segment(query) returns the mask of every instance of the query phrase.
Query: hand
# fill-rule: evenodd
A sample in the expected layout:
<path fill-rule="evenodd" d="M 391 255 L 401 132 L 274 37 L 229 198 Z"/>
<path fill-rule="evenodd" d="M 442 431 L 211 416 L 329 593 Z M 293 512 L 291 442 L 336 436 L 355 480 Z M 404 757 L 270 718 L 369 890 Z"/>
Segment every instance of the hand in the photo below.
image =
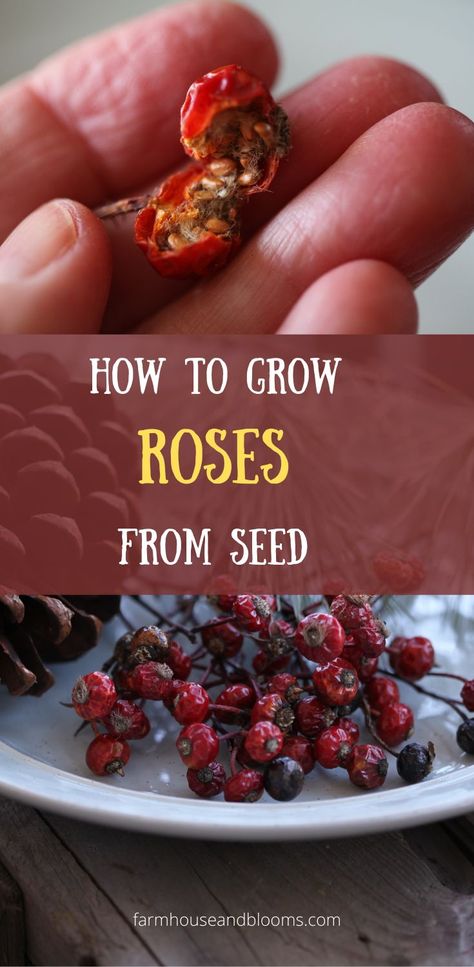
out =
<path fill-rule="evenodd" d="M 153 331 L 214 333 L 303 332 L 413 332 L 416 327 L 416 306 L 412 287 L 428 276 L 469 235 L 474 223 L 474 127 L 468 119 L 442 104 L 438 92 L 427 79 L 405 65 L 372 56 L 344 62 L 314 78 L 282 101 L 291 121 L 294 147 L 267 196 L 252 200 L 244 214 L 249 237 L 237 258 L 214 279 L 191 286 L 159 279 L 133 243 L 133 218 L 127 215 L 105 224 L 90 210 L 113 199 L 149 190 L 183 160 L 177 118 L 186 88 L 200 74 L 220 64 L 237 60 L 270 84 L 276 72 L 276 51 L 268 31 L 252 13 L 233 4 L 206 0 L 158 11 L 64 51 L 0 92 L 1 240 L 11 233 L 0 249 L 0 328 L 5 332 Z"/>

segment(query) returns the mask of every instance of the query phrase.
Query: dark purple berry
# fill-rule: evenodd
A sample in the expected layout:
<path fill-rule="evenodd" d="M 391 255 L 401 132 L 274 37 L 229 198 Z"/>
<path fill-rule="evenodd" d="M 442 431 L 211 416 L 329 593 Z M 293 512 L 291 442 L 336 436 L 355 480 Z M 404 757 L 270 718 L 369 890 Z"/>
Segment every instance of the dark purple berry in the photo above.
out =
<path fill-rule="evenodd" d="M 411 743 L 404 746 L 397 758 L 397 771 L 401 778 L 406 782 L 412 784 L 420 782 L 431 772 L 433 760 L 435 756 L 434 746 L 430 742 L 427 748 L 418 743 Z"/>
<path fill-rule="evenodd" d="M 474 717 L 461 723 L 457 732 L 457 744 L 463 751 L 471 755 L 474 755 Z"/>
<path fill-rule="evenodd" d="M 272 798 L 279 801 L 290 801 L 299 795 L 303 787 L 304 779 L 304 772 L 299 762 L 294 759 L 287 757 L 278 757 L 267 765 L 264 772 L 264 783 L 265 789 Z"/>

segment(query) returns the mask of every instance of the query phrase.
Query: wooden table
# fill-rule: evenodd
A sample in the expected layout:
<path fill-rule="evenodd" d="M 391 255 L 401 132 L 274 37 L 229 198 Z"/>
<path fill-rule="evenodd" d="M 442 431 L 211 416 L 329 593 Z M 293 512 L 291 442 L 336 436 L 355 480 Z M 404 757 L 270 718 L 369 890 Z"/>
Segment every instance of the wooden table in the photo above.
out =
<path fill-rule="evenodd" d="M 379 836 L 335 841 L 254 845 L 185 841 L 110 830 L 47 814 L 0 799 L 0 965 L 8 965 L 252 965 L 472 965 L 474 961 L 474 817 Z M 340 916 L 341 926 L 307 927 L 133 927 L 133 914 L 238 915 L 244 911 L 265 915 Z"/>

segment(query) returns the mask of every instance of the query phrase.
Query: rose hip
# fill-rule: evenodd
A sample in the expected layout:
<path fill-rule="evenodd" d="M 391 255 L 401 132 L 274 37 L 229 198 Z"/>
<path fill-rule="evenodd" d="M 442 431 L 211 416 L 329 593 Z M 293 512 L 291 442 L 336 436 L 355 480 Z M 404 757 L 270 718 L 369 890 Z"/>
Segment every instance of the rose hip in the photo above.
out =
<path fill-rule="evenodd" d="M 169 696 L 172 685 L 173 674 L 170 667 L 166 664 L 154 661 L 136 665 L 130 676 L 130 683 L 134 692 L 142 698 L 153 700 L 163 700 Z"/>
<path fill-rule="evenodd" d="M 357 673 L 351 664 L 343 659 L 338 659 L 333 662 L 320 666 L 313 674 L 313 680 L 318 697 L 327 704 L 333 706 L 342 706 L 351 703 L 357 695 L 359 686 L 359 681 Z"/>
<path fill-rule="evenodd" d="M 357 745 L 352 748 L 352 753 L 348 761 L 347 766 L 349 777 L 352 783 L 359 787 L 369 789 L 374 789 L 382 786 L 385 781 L 388 769 L 388 762 L 383 749 L 378 746 L 372 745 Z"/>
<path fill-rule="evenodd" d="M 191 673 L 192 669 L 192 660 L 190 655 L 186 654 L 178 643 L 174 641 L 171 641 L 169 647 L 167 662 L 173 673 L 173 676 L 179 680 L 186 681 Z"/>
<path fill-rule="evenodd" d="M 295 645 L 303 656 L 312 661 L 320 663 L 330 662 L 341 655 L 343 650 L 346 636 L 343 628 L 339 621 L 332 614 L 311 614 L 302 619 L 298 624 L 295 635 Z"/>
<path fill-rule="evenodd" d="M 208 693 L 201 685 L 191 682 L 181 683 L 175 687 L 172 702 L 172 711 L 175 718 L 180 724 L 184 726 L 189 725 L 195 722 L 201 722 L 207 718 L 210 703 Z"/>
<path fill-rule="evenodd" d="M 353 719 L 342 717 L 337 722 L 338 727 L 345 731 L 352 745 L 355 745 L 358 741 L 360 733 L 359 727 Z"/>
<path fill-rule="evenodd" d="M 365 685 L 365 695 L 372 710 L 381 711 L 385 706 L 399 702 L 400 697 L 398 685 L 394 679 L 381 676 L 377 676 Z"/>
<path fill-rule="evenodd" d="M 302 735 L 292 735 L 285 738 L 281 753 L 282 757 L 292 758 L 299 763 L 305 774 L 311 772 L 314 766 L 314 758 L 312 749 L 312 745 L 309 739 Z"/>
<path fill-rule="evenodd" d="M 350 595 L 338 594 L 333 600 L 330 608 L 331 612 L 339 621 L 347 634 L 351 634 L 352 632 L 361 628 L 373 621 L 373 612 L 367 595 Z"/>
<path fill-rule="evenodd" d="M 156 625 L 148 625 L 137 629 L 132 636 L 129 647 L 129 651 L 132 661 L 137 662 L 146 662 L 151 661 L 168 662 L 169 642 L 167 635 Z"/>
<path fill-rule="evenodd" d="M 284 736 L 281 730 L 273 723 L 266 721 L 260 721 L 251 727 L 246 736 L 244 744 L 248 755 L 256 762 L 267 762 L 279 755 L 283 746 Z"/>
<path fill-rule="evenodd" d="M 435 656 L 433 645 L 427 638 L 418 636 L 407 639 L 399 637 L 394 639 L 389 649 L 390 664 L 397 674 L 409 681 L 415 682 L 419 680 L 431 670 L 434 664 Z"/>
<path fill-rule="evenodd" d="M 412 710 L 403 703 L 395 702 L 383 707 L 377 719 L 376 724 L 377 732 L 381 740 L 390 746 L 397 746 L 409 738 L 413 731 L 414 727 L 414 718 Z"/>
<path fill-rule="evenodd" d="M 313 746 L 314 760 L 327 769 L 333 769 L 339 767 L 345 767 L 348 761 L 352 751 L 353 743 L 348 733 L 341 727 L 334 725 L 320 734 L 316 739 Z"/>
<path fill-rule="evenodd" d="M 303 690 L 298 684 L 296 676 L 287 673 L 281 673 L 271 676 L 267 683 L 267 693 L 277 693 L 287 702 L 292 705 L 299 701 L 302 694 Z"/>
<path fill-rule="evenodd" d="M 150 723 L 145 713 L 142 708 L 130 701 L 125 699 L 117 699 L 108 716 L 103 719 L 103 723 L 109 734 L 119 738 L 131 740 L 144 738 L 150 732 Z"/>
<path fill-rule="evenodd" d="M 347 636 L 342 654 L 342 658 L 348 661 L 356 669 L 360 681 L 364 683 L 369 682 L 377 671 L 378 667 L 378 658 L 365 655 L 357 644 L 352 636 Z"/>
<path fill-rule="evenodd" d="M 123 776 L 124 772 L 124 767 L 128 762 L 130 755 L 130 748 L 125 740 L 106 734 L 102 734 L 95 737 L 90 744 L 86 752 L 86 762 L 90 770 L 96 775 L 100 776 L 118 774 Z"/>
<path fill-rule="evenodd" d="M 275 601 L 273 595 L 238 595 L 235 600 L 233 606 L 233 612 L 240 626 L 248 632 L 263 632 L 268 633 L 270 618 L 275 606 Z"/>
<path fill-rule="evenodd" d="M 470 712 L 474 711 L 474 680 L 467 680 L 463 686 L 461 692 L 461 699 L 465 706 Z"/>
<path fill-rule="evenodd" d="M 295 715 L 290 705 L 277 693 L 268 693 L 256 701 L 252 709 L 251 716 L 251 724 L 253 725 L 260 721 L 267 721 L 275 723 L 283 732 L 287 732 L 291 727 L 295 719 Z"/>
<path fill-rule="evenodd" d="M 234 625 L 230 622 L 223 623 L 221 618 L 215 618 L 208 623 L 206 627 L 202 629 L 201 634 L 203 643 L 208 651 L 216 657 L 225 658 L 232 658 L 238 653 L 242 646 L 243 642 L 243 636 Z"/>
<path fill-rule="evenodd" d="M 176 746 L 179 754 L 184 764 L 189 768 L 197 770 L 209 765 L 217 757 L 219 750 L 219 740 L 217 734 L 214 729 L 203 723 L 194 722 L 183 729 L 180 733 L 176 741 Z"/>
<path fill-rule="evenodd" d="M 88 721 L 105 717 L 110 712 L 117 698 L 116 688 L 112 679 L 106 674 L 99 671 L 95 671 L 78 678 L 72 690 L 71 699 L 76 713 L 82 718 Z"/>
<path fill-rule="evenodd" d="M 252 661 L 252 667 L 257 675 L 271 675 L 283 670 L 288 666 L 292 654 L 285 654 L 273 659 L 264 650 L 258 650 Z"/>
<path fill-rule="evenodd" d="M 322 702 L 315 696 L 301 698 L 295 708 L 296 720 L 298 728 L 304 735 L 310 738 L 314 738 L 336 721 L 337 713 Z"/>
<path fill-rule="evenodd" d="M 224 786 L 224 797 L 227 802 L 242 802 L 249 803 L 257 801 L 261 798 L 264 790 L 264 782 L 262 774 L 252 769 L 244 769 L 227 779 Z"/>
<path fill-rule="evenodd" d="M 188 785 L 191 791 L 201 798 L 212 798 L 218 795 L 223 790 L 226 777 L 224 767 L 218 762 L 213 762 L 208 765 L 198 770 L 189 768 L 187 771 L 187 779 Z"/>
<path fill-rule="evenodd" d="M 242 683 L 237 683 L 227 686 L 217 697 L 214 703 L 218 706 L 228 706 L 230 711 L 227 714 L 222 708 L 216 708 L 214 713 L 217 720 L 224 723 L 235 723 L 239 720 L 233 709 L 245 712 L 251 708 L 255 702 L 255 691 L 249 686 Z"/>

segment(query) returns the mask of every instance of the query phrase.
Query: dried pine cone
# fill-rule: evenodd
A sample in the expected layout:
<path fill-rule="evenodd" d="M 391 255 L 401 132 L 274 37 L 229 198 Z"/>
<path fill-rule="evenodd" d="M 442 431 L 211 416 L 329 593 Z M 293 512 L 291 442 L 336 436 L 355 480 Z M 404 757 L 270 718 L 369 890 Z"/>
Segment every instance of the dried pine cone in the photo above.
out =
<path fill-rule="evenodd" d="M 68 661 L 78 657 L 96 645 L 103 620 L 107 620 L 117 613 L 120 602 L 120 596 L 106 596 L 91 598 L 77 597 L 73 600 L 52 596 L 3 594 L 0 598 L 0 682 L 4 683 L 12 695 L 42 695 L 54 682 L 54 676 L 43 662 Z"/>

